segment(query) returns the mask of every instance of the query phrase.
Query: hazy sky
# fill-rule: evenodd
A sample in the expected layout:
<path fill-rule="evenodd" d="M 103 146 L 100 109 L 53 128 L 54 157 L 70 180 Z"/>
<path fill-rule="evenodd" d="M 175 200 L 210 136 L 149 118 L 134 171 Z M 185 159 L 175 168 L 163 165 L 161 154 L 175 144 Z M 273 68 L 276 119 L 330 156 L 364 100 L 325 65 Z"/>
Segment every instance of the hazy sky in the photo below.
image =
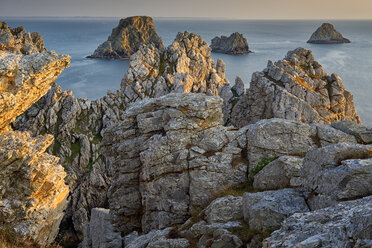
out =
<path fill-rule="evenodd" d="M 147 15 L 155 17 L 214 17 L 248 19 L 372 19 L 372 0 L 0 0 L 0 16 L 85 16 L 108 17 L 124 17 L 134 15 Z"/>

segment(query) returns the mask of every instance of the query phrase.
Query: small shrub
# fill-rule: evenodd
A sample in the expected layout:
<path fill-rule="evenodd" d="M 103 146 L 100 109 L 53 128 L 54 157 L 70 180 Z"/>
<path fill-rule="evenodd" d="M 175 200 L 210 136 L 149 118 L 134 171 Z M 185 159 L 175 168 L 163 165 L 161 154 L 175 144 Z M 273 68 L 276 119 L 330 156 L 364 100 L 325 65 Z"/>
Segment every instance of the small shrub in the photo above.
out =
<path fill-rule="evenodd" d="M 270 157 L 268 158 L 262 158 L 259 162 L 257 166 L 252 169 L 251 170 L 250 172 L 254 175 L 255 175 L 260 171 L 267 165 L 277 159 L 279 157 Z"/>

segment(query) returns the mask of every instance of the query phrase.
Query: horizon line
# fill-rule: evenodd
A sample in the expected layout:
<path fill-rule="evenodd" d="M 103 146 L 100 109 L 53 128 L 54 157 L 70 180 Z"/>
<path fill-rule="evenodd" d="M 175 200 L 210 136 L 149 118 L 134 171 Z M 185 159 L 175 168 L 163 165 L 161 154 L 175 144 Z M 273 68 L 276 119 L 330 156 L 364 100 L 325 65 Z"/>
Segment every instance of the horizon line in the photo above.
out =
<path fill-rule="evenodd" d="M 287 18 L 245 18 L 223 17 L 166 17 L 156 16 L 154 17 L 150 16 L 154 19 L 195 19 L 199 20 L 204 19 L 214 20 L 212 19 L 227 20 L 263 20 L 261 21 L 268 20 L 281 20 L 285 21 L 298 20 L 310 20 L 308 21 L 315 20 L 313 21 L 320 20 L 336 20 L 334 21 L 341 20 L 339 21 L 346 20 L 356 20 L 354 21 L 363 20 L 372 20 L 372 18 L 316 18 L 318 19 L 309 18 L 299 19 L 291 18 L 285 19 Z M 132 16 L 123 17 L 115 16 L 0 16 L 0 18 L 36 18 L 34 19 L 40 18 L 38 19 L 47 18 L 45 19 L 52 18 L 62 18 L 60 19 L 77 18 L 85 19 L 92 18 L 113 19 L 120 19 L 130 17 Z M 140 15 L 131 15 L 134 16 L 142 16 Z M 144 16 L 148 16 L 150 15 L 142 15 Z"/>

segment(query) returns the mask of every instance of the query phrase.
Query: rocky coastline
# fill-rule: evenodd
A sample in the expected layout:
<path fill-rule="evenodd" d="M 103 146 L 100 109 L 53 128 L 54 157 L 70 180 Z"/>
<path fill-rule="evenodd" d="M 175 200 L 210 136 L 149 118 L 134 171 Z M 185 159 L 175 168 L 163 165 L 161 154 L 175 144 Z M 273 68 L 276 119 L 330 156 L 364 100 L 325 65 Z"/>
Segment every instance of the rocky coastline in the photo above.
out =
<path fill-rule="evenodd" d="M 248 90 L 239 76 L 231 86 L 225 75 L 225 65 L 222 60 L 214 61 L 211 56 L 212 48 L 198 35 L 188 32 L 178 33 L 172 44 L 166 48 L 142 43 L 130 57 L 130 65 L 119 90 L 94 101 L 78 98 L 53 83 L 63 69 L 69 65 L 69 57 L 46 51 L 39 36 L 29 34 L 21 29 L 12 29 L 2 22 L 0 31 L 12 42 L 2 42 L 0 48 L 0 202 L 0 238 L 11 244 L 13 234 L 17 241 L 14 247 L 48 247 L 53 243 L 81 242 L 83 248 L 122 248 L 263 247 L 368 247 L 372 245 L 372 130 L 363 126 L 355 109 L 352 94 L 345 89 L 339 75 L 326 73 L 310 51 L 300 47 L 288 52 L 284 58 L 275 62 L 269 61 L 264 71 L 254 73 Z M 19 30 L 24 38 L 18 38 Z"/>

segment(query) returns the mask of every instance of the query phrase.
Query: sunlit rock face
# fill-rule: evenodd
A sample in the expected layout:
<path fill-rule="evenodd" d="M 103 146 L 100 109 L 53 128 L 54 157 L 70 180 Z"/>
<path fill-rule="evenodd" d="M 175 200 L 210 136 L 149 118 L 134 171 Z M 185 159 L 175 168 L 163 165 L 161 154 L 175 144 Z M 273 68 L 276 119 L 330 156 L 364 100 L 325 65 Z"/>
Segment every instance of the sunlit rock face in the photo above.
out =
<path fill-rule="evenodd" d="M 18 241 L 17 245 L 37 244 L 41 246 L 45 246 L 53 242 L 58 232 L 60 222 L 63 216 L 63 212 L 66 207 L 69 190 L 64 181 L 66 175 L 57 158 L 44 152 L 53 142 L 53 136 L 48 135 L 32 137 L 26 132 L 12 131 L 10 123 L 44 95 L 50 88 L 50 84 L 56 79 L 63 69 L 69 66 L 70 57 L 52 52 L 46 52 L 42 45 L 42 41 L 29 43 L 26 38 L 35 36 L 25 32 L 23 28 L 9 29 L 5 24 L 1 23 L 2 38 L 7 37 L 10 42 L 6 43 L 1 39 L 0 64 L 0 224 L 0 230 Z M 21 48 L 22 44 L 31 48 L 28 52 Z M 5 235 L 5 239 L 10 238 Z"/>
<path fill-rule="evenodd" d="M 128 58 L 138 50 L 141 45 L 146 44 L 146 45 L 153 44 L 156 48 L 160 49 L 164 47 L 163 42 L 156 32 L 154 24 L 152 18 L 147 16 L 134 16 L 120 20 L 118 26 L 113 29 L 111 34 L 106 41 L 99 46 L 89 58 L 102 58 L 111 59 Z"/>
<path fill-rule="evenodd" d="M 260 72 L 254 73 L 247 93 L 240 97 L 232 109 L 230 123 L 239 127 L 256 122 L 261 119 L 280 118 L 298 121 L 308 123 L 315 123 L 328 124 L 339 121 L 346 120 L 350 120 L 360 124 L 360 119 L 356 112 L 353 101 L 353 95 L 345 89 L 340 77 L 335 74 L 329 75 L 323 70 L 321 65 L 315 60 L 311 51 L 303 48 L 298 48 L 289 52 L 285 58 L 274 63 L 269 60 L 267 68 Z"/>

